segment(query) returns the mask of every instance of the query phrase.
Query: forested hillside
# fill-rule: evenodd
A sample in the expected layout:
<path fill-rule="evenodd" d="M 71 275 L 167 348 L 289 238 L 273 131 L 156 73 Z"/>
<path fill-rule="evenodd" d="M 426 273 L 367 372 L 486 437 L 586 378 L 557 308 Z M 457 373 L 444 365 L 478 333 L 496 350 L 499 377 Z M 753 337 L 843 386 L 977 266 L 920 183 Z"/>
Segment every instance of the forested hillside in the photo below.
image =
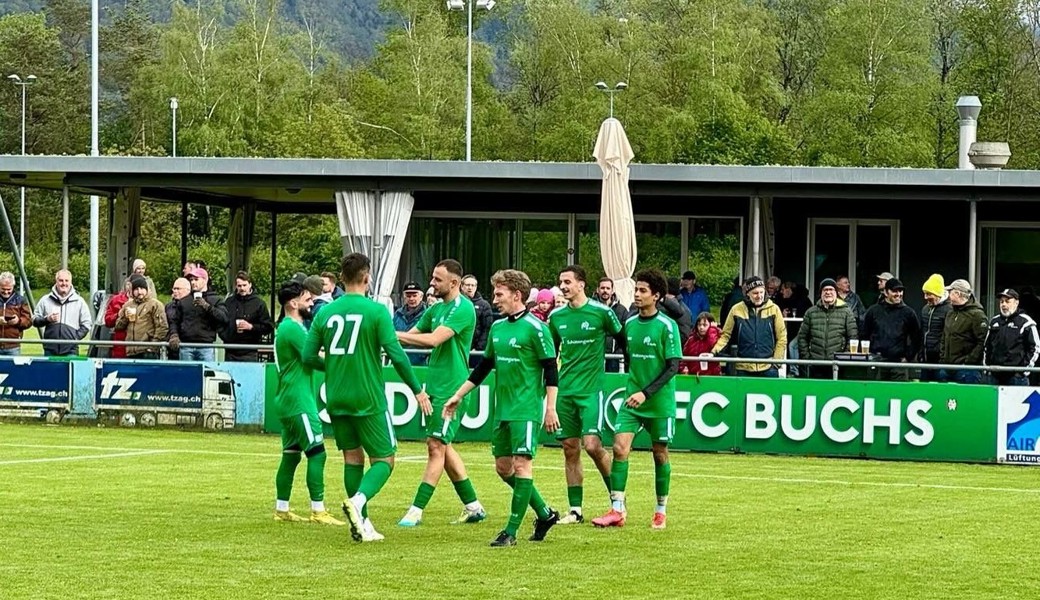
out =
<path fill-rule="evenodd" d="M 475 13 L 473 158 L 477 160 L 588 161 L 598 125 L 607 114 L 608 100 L 593 83 L 627 81 L 628 89 L 616 96 L 615 114 L 623 121 L 639 162 L 927 167 L 954 167 L 957 125 L 953 104 L 960 94 L 977 94 L 983 103 L 978 139 L 1009 142 L 1013 153 L 1009 168 L 1038 168 L 1040 158 L 1040 2 L 1000 0 L 500 0 L 492 13 Z M 179 98 L 177 149 L 180 155 L 456 159 L 464 157 L 466 57 L 465 14 L 446 12 L 442 0 L 201 0 L 194 1 L 106 0 L 101 38 L 102 152 L 142 155 L 167 155 L 171 149 L 170 96 Z M 0 68 L 4 73 L 35 74 L 40 79 L 29 90 L 27 141 L 30 154 L 86 153 L 89 146 L 89 3 L 82 0 L 42 0 L 40 5 L 18 0 L 0 3 Z M 0 96 L 0 153 L 19 152 L 20 94 L 11 84 Z M 33 219 L 29 238 L 45 273 L 57 246 L 53 224 Z M 311 272 L 335 256 L 336 246 L 317 255 L 303 246 L 287 250 Z M 219 245 L 208 220 L 192 221 L 193 243 Z M 30 209 L 47 214 L 56 199 L 33 193 Z M 156 249 L 177 245 L 166 229 L 155 225 Z M 309 228 L 293 239 L 312 244 Z M 86 231 L 79 208 L 73 226 Z"/>

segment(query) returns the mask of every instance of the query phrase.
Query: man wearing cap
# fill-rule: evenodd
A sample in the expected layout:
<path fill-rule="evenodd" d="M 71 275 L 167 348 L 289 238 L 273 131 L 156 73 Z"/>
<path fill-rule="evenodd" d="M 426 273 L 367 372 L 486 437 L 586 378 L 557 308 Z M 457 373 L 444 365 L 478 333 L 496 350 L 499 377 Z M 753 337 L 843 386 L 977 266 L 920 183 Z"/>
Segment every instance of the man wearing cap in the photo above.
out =
<path fill-rule="evenodd" d="M 988 326 L 988 320 L 982 306 L 975 300 L 970 283 L 963 279 L 957 279 L 945 288 L 949 293 L 952 308 L 946 316 L 940 353 L 941 364 L 964 365 L 981 365 Z M 981 371 L 973 370 L 952 370 L 947 373 L 948 380 L 959 383 L 981 383 Z"/>
<path fill-rule="evenodd" d="M 130 296 L 119 310 L 114 328 L 118 331 L 125 331 L 127 342 L 166 342 L 168 331 L 168 324 L 164 305 L 149 292 L 147 279 L 141 275 L 135 275 L 130 278 Z M 154 360 L 159 359 L 159 346 L 126 346 L 126 358 Z"/>
<path fill-rule="evenodd" d="M 923 342 L 919 362 L 938 365 L 941 361 L 940 353 L 945 325 L 945 320 L 952 307 L 942 274 L 937 273 L 931 275 L 922 286 L 925 304 L 920 311 L 920 319 L 923 332 Z M 920 381 L 946 381 L 948 374 L 945 370 L 937 369 L 921 369 Z"/>
<path fill-rule="evenodd" d="M 183 361 L 192 361 L 211 362 L 215 360 L 215 347 L 202 347 L 181 348 L 180 343 L 205 344 L 214 344 L 218 333 L 228 326 L 228 315 L 224 302 L 219 295 L 208 288 L 209 280 L 207 270 L 195 266 L 187 275 L 191 290 L 190 294 L 177 301 L 177 310 L 173 313 L 176 321 L 169 324 L 172 331 L 177 333 L 170 336 L 170 348 L 179 352 L 179 359 Z"/>
<path fill-rule="evenodd" d="M 903 303 L 905 288 L 901 281 L 893 277 L 886 281 L 883 297 L 885 301 L 869 308 L 864 318 L 864 326 L 860 333 L 860 340 L 869 340 L 871 353 L 880 355 L 885 362 L 909 362 L 917 356 L 921 343 L 921 327 L 917 314 L 914 310 Z M 907 370 L 899 368 L 885 368 L 878 370 L 879 379 L 891 381 L 907 381 L 909 377 Z"/>
<path fill-rule="evenodd" d="M 781 360 L 786 356 L 787 343 L 786 327 L 779 307 L 766 297 L 766 284 L 759 276 L 752 276 L 744 281 L 745 300 L 733 307 L 728 316 L 719 339 L 711 353 L 716 356 L 732 345 L 736 345 L 736 357 Z M 735 368 L 736 374 L 743 376 L 768 377 L 778 377 L 778 366 L 774 363 L 764 362 L 762 363 L 736 363 Z"/>
<path fill-rule="evenodd" d="M 393 318 L 394 329 L 398 332 L 408 332 L 417 326 L 427 307 L 423 302 L 423 289 L 417 282 L 411 281 L 404 285 L 402 290 L 403 300 L 402 306 L 395 311 Z M 408 353 L 411 364 L 417 366 L 426 365 L 426 354 Z M 402 344 L 405 349 L 418 348 L 417 346 Z"/>
<path fill-rule="evenodd" d="M 251 277 L 247 271 L 240 271 L 236 274 L 235 292 L 224 301 L 228 316 L 228 325 L 221 333 L 221 337 L 227 344 L 258 345 L 263 343 L 265 337 L 273 333 L 275 327 L 265 301 L 255 294 Z M 247 362 L 258 362 L 258 352 L 256 348 L 250 349 L 225 349 L 225 357 L 226 361 Z"/>
<path fill-rule="evenodd" d="M 820 283 L 820 300 L 804 313 L 803 321 L 797 335 L 797 341 L 800 358 L 814 360 L 832 360 L 836 352 L 842 352 L 849 348 L 849 340 L 857 338 L 858 330 L 855 317 L 843 301 L 837 297 L 837 286 L 835 280 L 828 278 Z M 812 366 L 808 368 L 808 378 L 831 379 L 831 367 Z"/>
<path fill-rule="evenodd" d="M 1008 288 L 999 293 L 999 313 L 990 320 L 984 348 L 983 364 L 990 366 L 1023 367 L 1035 367 L 1040 353 L 1040 338 L 1035 321 L 1020 309 L 1020 296 L 1016 290 Z M 993 382 L 997 385 L 1029 385 L 1029 375 L 1024 373 L 1002 371 L 992 373 Z"/>
<path fill-rule="evenodd" d="M 877 304 L 883 303 L 886 299 L 886 285 L 888 281 L 894 278 L 893 274 L 886 271 L 877 275 L 877 283 L 878 295 Z"/>
<path fill-rule="evenodd" d="M 680 282 L 680 298 L 683 304 L 688 308 L 691 315 L 698 315 L 702 312 L 710 312 L 710 305 L 706 290 L 702 287 L 698 286 L 696 282 L 696 274 L 692 271 L 688 270 L 683 273 Z"/>

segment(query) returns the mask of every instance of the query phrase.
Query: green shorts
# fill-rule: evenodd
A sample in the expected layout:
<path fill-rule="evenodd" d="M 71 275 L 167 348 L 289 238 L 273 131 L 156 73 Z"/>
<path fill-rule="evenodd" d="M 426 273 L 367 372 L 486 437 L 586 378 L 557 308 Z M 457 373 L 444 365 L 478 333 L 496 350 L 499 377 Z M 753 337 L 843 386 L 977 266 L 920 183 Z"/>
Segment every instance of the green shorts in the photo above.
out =
<path fill-rule="evenodd" d="M 519 455 L 534 458 L 536 453 L 541 424 L 534 421 L 503 421 L 498 423 L 493 430 L 491 444 L 493 456 L 497 458 Z"/>
<path fill-rule="evenodd" d="M 671 444 L 674 434 L 675 417 L 662 417 L 656 418 L 642 417 L 634 414 L 627 405 L 623 405 L 617 416 L 615 426 L 615 434 L 627 433 L 636 434 L 645 429 L 649 433 L 652 443 Z"/>
<path fill-rule="evenodd" d="M 459 429 L 462 417 L 466 409 L 465 401 L 459 406 L 453 418 L 449 421 L 445 421 L 442 415 L 444 405 L 446 401 L 438 401 L 431 399 L 433 411 L 431 415 L 423 417 L 423 431 L 426 437 L 436 439 L 447 445 L 453 443 Z"/>
<path fill-rule="evenodd" d="M 364 416 L 331 415 L 332 427 L 338 449 L 342 451 L 355 449 L 361 446 L 370 458 L 385 458 L 393 456 L 396 452 L 397 446 L 397 441 L 389 412 Z"/>
<path fill-rule="evenodd" d="M 294 450 L 305 452 L 316 446 L 323 445 L 324 439 L 321 421 L 316 413 L 303 413 L 279 419 L 282 428 L 281 437 L 283 450 Z"/>
<path fill-rule="evenodd" d="M 603 397 L 601 392 L 596 392 L 592 394 L 579 396 L 561 396 L 557 399 L 556 408 L 560 423 L 560 428 L 556 435 L 557 439 L 577 438 L 588 435 L 600 436 L 603 426 Z"/>

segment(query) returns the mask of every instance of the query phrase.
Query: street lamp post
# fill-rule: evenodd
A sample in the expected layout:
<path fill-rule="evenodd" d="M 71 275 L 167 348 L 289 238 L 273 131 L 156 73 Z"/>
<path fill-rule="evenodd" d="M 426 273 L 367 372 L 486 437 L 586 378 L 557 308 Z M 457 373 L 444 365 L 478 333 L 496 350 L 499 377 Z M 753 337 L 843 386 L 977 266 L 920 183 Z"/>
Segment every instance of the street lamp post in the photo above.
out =
<path fill-rule="evenodd" d="M 472 53 L 473 31 L 473 10 L 475 2 L 477 8 L 489 11 L 496 5 L 496 0 L 459 0 L 446 0 L 448 11 L 460 11 L 468 8 L 467 25 L 467 75 L 466 98 L 466 161 L 471 161 L 472 133 Z"/>
<path fill-rule="evenodd" d="M 170 97 L 170 106 L 172 113 L 172 156 L 177 157 L 177 119 L 178 99 L 175 97 Z"/>
<path fill-rule="evenodd" d="M 26 119 L 27 87 L 35 82 L 38 78 L 34 75 L 29 75 L 23 79 L 18 74 L 12 74 L 7 78 L 21 88 L 22 103 L 21 108 L 21 154 L 26 155 Z M 20 232 L 19 245 L 20 259 L 24 265 L 25 247 L 25 189 L 23 185 L 20 189 Z M 24 295 L 24 281 L 20 281 L 20 293 Z"/>
<path fill-rule="evenodd" d="M 610 118 L 613 118 L 614 106 L 614 94 L 625 90 L 628 87 L 626 82 L 618 82 L 612 89 L 603 81 L 599 81 L 594 86 L 600 91 L 608 94 L 610 98 Z"/>

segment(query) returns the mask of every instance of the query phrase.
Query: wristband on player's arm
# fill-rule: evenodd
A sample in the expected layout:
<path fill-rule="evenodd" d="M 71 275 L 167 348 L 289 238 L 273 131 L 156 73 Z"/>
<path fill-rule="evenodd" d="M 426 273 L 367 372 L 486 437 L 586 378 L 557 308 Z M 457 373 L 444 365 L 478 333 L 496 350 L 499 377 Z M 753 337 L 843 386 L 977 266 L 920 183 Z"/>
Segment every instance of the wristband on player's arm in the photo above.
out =
<path fill-rule="evenodd" d="M 485 355 L 471 373 L 468 380 L 476 386 L 479 386 L 484 381 L 494 368 L 495 363 L 494 359 Z"/>

